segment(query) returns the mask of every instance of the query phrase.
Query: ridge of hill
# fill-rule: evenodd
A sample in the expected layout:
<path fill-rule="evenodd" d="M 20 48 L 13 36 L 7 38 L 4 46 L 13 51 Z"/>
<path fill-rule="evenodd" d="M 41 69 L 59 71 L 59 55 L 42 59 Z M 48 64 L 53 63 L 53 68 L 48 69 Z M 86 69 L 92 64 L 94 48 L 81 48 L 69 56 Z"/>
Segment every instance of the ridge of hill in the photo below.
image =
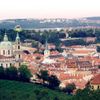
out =
<path fill-rule="evenodd" d="M 21 25 L 23 29 L 29 29 L 44 28 L 59 28 L 74 27 L 83 27 L 88 25 L 92 26 L 96 26 L 100 27 L 100 18 L 99 16 L 97 17 L 86 17 L 78 19 L 69 19 L 63 18 L 49 19 L 34 19 L 30 18 L 26 19 L 12 19 L 0 20 L 0 26 L 1 30 L 3 28 L 8 29 L 12 29 L 17 25 Z M 91 24 L 90 22 L 91 20 Z"/>

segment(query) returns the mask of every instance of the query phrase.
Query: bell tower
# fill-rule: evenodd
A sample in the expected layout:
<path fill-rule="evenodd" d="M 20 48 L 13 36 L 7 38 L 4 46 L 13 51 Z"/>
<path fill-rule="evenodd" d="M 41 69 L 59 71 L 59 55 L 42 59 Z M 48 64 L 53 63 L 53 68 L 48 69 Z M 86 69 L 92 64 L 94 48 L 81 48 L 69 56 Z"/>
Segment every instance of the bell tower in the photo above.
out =
<path fill-rule="evenodd" d="M 17 33 L 16 39 L 15 43 L 16 41 L 16 50 L 19 51 L 20 51 L 21 48 L 19 47 L 21 46 L 19 34 Z"/>
<path fill-rule="evenodd" d="M 21 57 L 22 59 L 21 55 L 22 57 L 21 52 L 21 44 L 19 35 L 18 32 L 16 37 L 15 44 L 15 56 L 17 64 L 16 65 L 18 68 L 20 66 L 22 61 L 20 60 L 22 60 Z"/>
<path fill-rule="evenodd" d="M 48 58 L 50 55 L 50 50 L 48 48 L 48 44 L 47 40 L 46 40 L 44 53 L 44 58 Z"/>

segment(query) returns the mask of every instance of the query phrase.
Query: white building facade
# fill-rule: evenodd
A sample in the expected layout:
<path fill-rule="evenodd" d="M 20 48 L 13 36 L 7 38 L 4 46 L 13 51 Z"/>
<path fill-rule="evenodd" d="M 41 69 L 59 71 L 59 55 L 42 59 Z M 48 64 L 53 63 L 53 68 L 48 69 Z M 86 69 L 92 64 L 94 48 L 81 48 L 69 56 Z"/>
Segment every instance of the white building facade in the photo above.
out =
<path fill-rule="evenodd" d="M 16 39 L 14 44 L 8 40 L 8 37 L 6 33 L 5 33 L 3 41 L 0 43 L 0 66 L 3 66 L 5 68 L 12 66 L 17 66 L 17 68 L 20 64 L 21 60 L 21 53 L 18 52 L 22 52 L 21 51 L 20 45 L 21 47 L 20 38 L 18 34 L 17 33 Z"/>

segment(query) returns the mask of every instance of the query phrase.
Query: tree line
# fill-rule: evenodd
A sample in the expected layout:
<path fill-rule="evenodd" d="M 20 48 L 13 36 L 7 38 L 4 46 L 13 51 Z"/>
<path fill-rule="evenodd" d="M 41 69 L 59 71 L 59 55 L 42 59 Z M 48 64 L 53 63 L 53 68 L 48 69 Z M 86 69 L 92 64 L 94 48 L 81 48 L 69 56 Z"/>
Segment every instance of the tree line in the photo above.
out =
<path fill-rule="evenodd" d="M 5 67 L 0 66 L 0 79 L 15 80 L 25 82 L 30 82 L 30 77 L 31 79 L 32 75 L 26 65 L 21 65 L 17 70 L 17 68 L 12 66 L 8 68 L 3 68 Z M 39 70 L 41 71 L 36 74 L 39 79 L 42 80 L 42 84 L 41 82 L 42 85 L 47 87 L 48 88 L 59 91 L 59 92 L 63 92 L 69 95 L 73 94 L 73 93 L 76 88 L 75 84 L 74 83 L 68 84 L 67 84 L 65 88 L 61 89 L 59 88 L 59 84 L 61 83 L 59 79 L 54 75 L 50 75 L 49 76 L 48 71 L 44 70 Z M 92 90 L 90 86 L 91 85 L 87 85 L 86 88 L 82 89 L 83 90 L 79 89 L 77 90 L 75 94 L 75 95 L 72 96 L 72 100 L 90 100 L 88 99 L 94 100 L 98 100 L 100 99 L 99 97 L 100 93 L 100 89 L 96 90 Z M 39 95 L 39 93 L 40 92 L 36 91 L 37 95 Z"/>
<path fill-rule="evenodd" d="M 7 67 L 9 68 L 5 68 L 2 66 L 0 66 L 0 79 L 8 80 L 12 80 L 26 82 L 31 82 L 30 79 L 32 76 L 32 75 L 30 71 L 27 67 L 26 65 L 22 65 L 18 68 L 17 68 L 13 66 Z M 42 85 L 48 88 L 55 90 L 59 90 L 69 94 L 71 94 L 76 87 L 75 84 L 68 84 L 62 91 L 59 87 L 59 86 L 61 82 L 60 81 L 56 76 L 57 75 L 49 75 L 47 70 L 39 70 L 41 71 L 36 73 L 37 77 L 37 78 L 41 80 L 41 85 Z"/>
<path fill-rule="evenodd" d="M 26 65 L 22 65 L 17 69 L 16 67 L 12 66 L 11 66 L 7 68 L 2 67 L 4 66 L 0 66 L 0 79 L 14 80 L 18 81 L 29 82 L 30 82 L 30 78 L 32 77 L 32 74 L 31 74 L 29 69 L 28 69 Z"/>
<path fill-rule="evenodd" d="M 19 34 L 21 38 L 21 41 L 24 42 L 24 40 L 28 39 L 33 40 L 38 41 L 39 42 L 43 44 L 45 44 L 46 37 L 47 38 L 49 43 L 53 43 L 54 44 L 58 47 L 61 43 L 63 41 L 59 40 L 62 38 L 66 38 L 66 35 L 64 30 L 63 29 L 59 31 L 55 30 L 51 30 L 47 31 L 46 30 L 42 31 L 38 30 L 40 31 L 30 30 L 22 30 Z M 69 37 L 75 38 L 79 38 L 92 37 L 96 37 L 96 43 L 100 42 L 100 29 L 95 29 L 95 33 L 93 32 L 94 30 L 92 29 L 73 29 L 70 31 L 66 30 L 69 35 Z M 14 41 L 16 36 L 16 32 L 12 29 L 6 30 L 8 29 L 0 29 L 0 42 L 3 38 L 3 36 L 5 32 L 5 30 L 8 35 L 10 41 Z M 80 44 L 84 44 L 82 45 L 87 44 L 85 43 L 81 40 L 80 39 Z M 67 43 L 69 45 L 74 45 L 75 43 L 73 44 L 72 44 L 73 40 L 71 43 L 71 41 Z M 35 45 L 36 46 L 36 45 L 35 43 L 34 45 L 34 41 L 33 42 L 33 46 Z M 78 42 L 76 42 L 76 43 L 77 45 Z M 78 40 L 74 40 L 76 41 Z"/>

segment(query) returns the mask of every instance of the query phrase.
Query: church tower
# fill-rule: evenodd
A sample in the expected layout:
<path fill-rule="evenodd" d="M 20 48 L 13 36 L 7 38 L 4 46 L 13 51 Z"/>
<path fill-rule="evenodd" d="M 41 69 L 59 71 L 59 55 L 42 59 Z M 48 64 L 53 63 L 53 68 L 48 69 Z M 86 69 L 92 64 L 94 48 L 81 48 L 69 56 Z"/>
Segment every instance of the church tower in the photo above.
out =
<path fill-rule="evenodd" d="M 19 35 L 18 32 L 16 37 L 15 44 L 15 53 L 16 63 L 17 61 L 16 66 L 19 67 L 20 66 L 22 61 L 21 60 L 22 56 L 21 58 L 22 54 L 21 56 L 21 44 Z"/>
<path fill-rule="evenodd" d="M 47 40 L 46 40 L 44 53 L 44 58 L 48 58 L 50 55 L 50 50 L 48 48 L 48 44 Z"/>
<path fill-rule="evenodd" d="M 17 33 L 16 39 L 15 43 L 16 41 L 16 50 L 19 51 L 20 51 L 20 46 L 21 46 L 19 34 Z"/>
<path fill-rule="evenodd" d="M 42 63 L 44 64 L 48 64 L 57 63 L 52 59 L 50 57 L 50 51 L 48 47 L 48 43 L 46 39 L 44 54 L 44 59 Z"/>

